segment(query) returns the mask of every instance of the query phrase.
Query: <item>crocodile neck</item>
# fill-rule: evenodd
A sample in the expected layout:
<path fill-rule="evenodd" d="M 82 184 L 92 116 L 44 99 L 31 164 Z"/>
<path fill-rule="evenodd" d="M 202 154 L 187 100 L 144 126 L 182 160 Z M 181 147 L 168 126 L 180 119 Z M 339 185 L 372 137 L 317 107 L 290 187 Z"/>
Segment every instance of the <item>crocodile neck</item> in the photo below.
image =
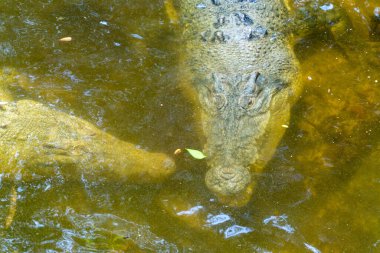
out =
<path fill-rule="evenodd" d="M 269 4 L 267 0 L 245 1 L 239 1 L 235 0 L 223 1 L 210 0 L 200 4 L 190 0 L 181 0 L 182 21 L 184 25 L 183 40 L 185 44 L 184 53 L 188 56 L 185 63 L 193 78 L 193 83 L 205 82 L 212 73 L 232 75 L 241 74 L 248 74 L 258 71 L 263 74 L 276 74 L 278 66 L 271 64 L 267 59 L 274 59 L 281 54 L 289 54 L 289 57 L 280 57 L 292 60 L 293 56 L 288 49 L 288 42 L 283 33 L 287 20 L 288 12 L 282 1 L 274 0 Z M 292 64 L 283 61 L 284 68 L 291 68 Z"/>

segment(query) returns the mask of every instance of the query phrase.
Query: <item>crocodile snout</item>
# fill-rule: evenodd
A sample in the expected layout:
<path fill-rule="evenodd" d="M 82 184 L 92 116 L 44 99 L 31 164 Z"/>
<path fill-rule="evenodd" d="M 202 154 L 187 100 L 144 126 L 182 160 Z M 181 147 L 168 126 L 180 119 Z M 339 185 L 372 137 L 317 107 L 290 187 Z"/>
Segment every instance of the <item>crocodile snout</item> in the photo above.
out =
<path fill-rule="evenodd" d="M 238 166 L 234 167 L 233 165 L 229 167 L 221 167 L 211 168 L 206 174 L 206 184 L 210 190 L 218 196 L 222 197 L 240 194 L 246 190 L 251 181 L 251 177 L 248 169 L 243 167 Z"/>

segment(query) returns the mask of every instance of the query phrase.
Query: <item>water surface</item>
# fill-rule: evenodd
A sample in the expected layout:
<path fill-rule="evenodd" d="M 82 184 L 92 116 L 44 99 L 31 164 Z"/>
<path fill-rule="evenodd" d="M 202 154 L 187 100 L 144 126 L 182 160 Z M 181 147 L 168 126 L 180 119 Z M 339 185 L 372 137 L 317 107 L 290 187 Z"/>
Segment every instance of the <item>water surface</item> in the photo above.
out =
<path fill-rule="evenodd" d="M 148 185 L 127 185 L 80 179 L 68 182 L 54 176 L 31 182 L 10 182 L 4 174 L 0 174 L 0 251 L 7 252 L 159 252 L 380 252 L 380 205 L 377 197 L 380 193 L 379 128 L 380 110 L 380 40 L 373 22 L 373 13 L 378 4 L 374 1 L 335 1 L 328 2 L 310 1 L 327 12 L 342 8 L 350 19 L 349 30 L 338 31 L 333 21 L 313 33 L 296 39 L 295 51 L 301 63 L 304 92 L 293 109 L 289 127 L 274 156 L 261 175 L 257 175 L 258 186 L 252 200 L 244 208 L 231 208 L 220 205 L 204 186 L 203 178 L 207 168 L 204 162 L 192 160 L 188 155 L 176 156 L 178 172 L 162 184 Z M 91 1 L 77 0 L 55 1 L 5 1 L 0 2 L 0 59 L 2 67 L 17 69 L 19 82 L 11 86 L 14 99 L 31 98 L 53 108 L 84 119 L 116 137 L 135 144 L 146 150 L 171 154 L 178 148 L 192 147 L 201 150 L 203 141 L 198 122 L 199 108 L 182 92 L 178 85 L 180 78 L 177 64 L 180 51 L 179 27 L 167 18 L 164 1 Z M 5 222 L 13 209 L 15 214 L 8 228 Z M 303 7 L 303 1 L 293 3 L 296 10 Z M 63 37 L 72 37 L 71 42 L 59 42 Z"/>

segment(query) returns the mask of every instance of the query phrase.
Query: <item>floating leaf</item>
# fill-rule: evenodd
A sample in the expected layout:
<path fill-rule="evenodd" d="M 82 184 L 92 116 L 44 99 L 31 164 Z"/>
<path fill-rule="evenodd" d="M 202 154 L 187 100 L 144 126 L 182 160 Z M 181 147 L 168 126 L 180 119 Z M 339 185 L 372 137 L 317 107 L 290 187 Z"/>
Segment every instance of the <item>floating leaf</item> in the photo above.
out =
<path fill-rule="evenodd" d="M 196 159 L 204 159 L 206 157 L 201 151 L 187 148 L 186 149 L 191 156 Z"/>

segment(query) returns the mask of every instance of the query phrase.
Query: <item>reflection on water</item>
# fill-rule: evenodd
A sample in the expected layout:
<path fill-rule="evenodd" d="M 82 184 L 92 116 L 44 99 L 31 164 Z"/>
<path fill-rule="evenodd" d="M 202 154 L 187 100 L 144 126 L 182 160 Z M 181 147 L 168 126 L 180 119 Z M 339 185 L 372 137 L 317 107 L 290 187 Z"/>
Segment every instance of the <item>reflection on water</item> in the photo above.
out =
<path fill-rule="evenodd" d="M 291 225 L 287 224 L 287 216 L 285 215 L 281 215 L 279 216 L 272 216 L 268 218 L 264 219 L 263 223 L 266 224 L 271 224 L 272 226 L 280 229 L 283 230 L 288 233 L 294 233 L 295 230 Z"/>
<path fill-rule="evenodd" d="M 73 251 L 84 250 L 93 250 L 100 249 L 109 250 L 110 243 L 115 249 L 130 250 L 138 250 L 138 248 L 154 251 L 174 252 L 178 252 L 177 248 L 174 244 L 166 242 L 164 239 L 158 237 L 151 232 L 149 225 L 140 225 L 120 218 L 111 214 L 97 214 L 83 215 L 75 213 L 75 211 L 71 209 L 67 209 L 65 213 L 69 221 L 72 229 L 62 228 L 62 239 L 55 243 L 57 247 L 63 250 L 69 250 Z M 137 248 L 134 244 L 138 246 Z"/>
<path fill-rule="evenodd" d="M 326 13 L 342 7 L 349 18 L 351 30 L 343 31 L 333 26 L 333 33 L 323 28 L 310 36 L 298 38 L 295 50 L 300 60 L 305 88 L 300 100 L 294 108 L 289 128 L 274 157 L 262 174 L 257 175 L 259 184 L 252 200 L 246 207 L 235 209 L 220 205 L 204 186 L 205 164 L 185 156 L 177 156 L 178 172 L 163 184 L 149 185 L 126 185 L 101 179 L 97 180 L 78 179 L 69 181 L 56 177 L 43 176 L 28 182 L 22 181 L 21 173 L 0 173 L 0 251 L 93 252 L 115 251 L 146 252 L 378 252 L 380 245 L 379 203 L 380 185 L 379 158 L 380 82 L 380 60 L 379 29 L 376 13 L 379 4 L 374 1 L 334 1 L 327 2 L 310 1 Z M 178 79 L 176 65 L 179 27 L 169 20 L 165 6 L 169 1 L 72 1 L 5 1 L 0 2 L 0 60 L 3 67 L 15 69 L 19 74 L 9 88 L 12 94 L 0 94 L 2 99 L 11 96 L 16 99 L 30 98 L 53 108 L 86 120 L 122 140 L 134 143 L 144 150 L 171 154 L 176 148 L 201 147 L 202 137 L 198 130 L 197 107 L 191 103 L 176 85 Z M 302 8 L 304 1 L 294 1 L 294 8 Z M 71 36 L 71 42 L 60 42 L 59 38 Z M 5 223 L 7 219 L 11 221 L 8 229 Z M 17 202 L 10 201 L 16 194 Z"/>

